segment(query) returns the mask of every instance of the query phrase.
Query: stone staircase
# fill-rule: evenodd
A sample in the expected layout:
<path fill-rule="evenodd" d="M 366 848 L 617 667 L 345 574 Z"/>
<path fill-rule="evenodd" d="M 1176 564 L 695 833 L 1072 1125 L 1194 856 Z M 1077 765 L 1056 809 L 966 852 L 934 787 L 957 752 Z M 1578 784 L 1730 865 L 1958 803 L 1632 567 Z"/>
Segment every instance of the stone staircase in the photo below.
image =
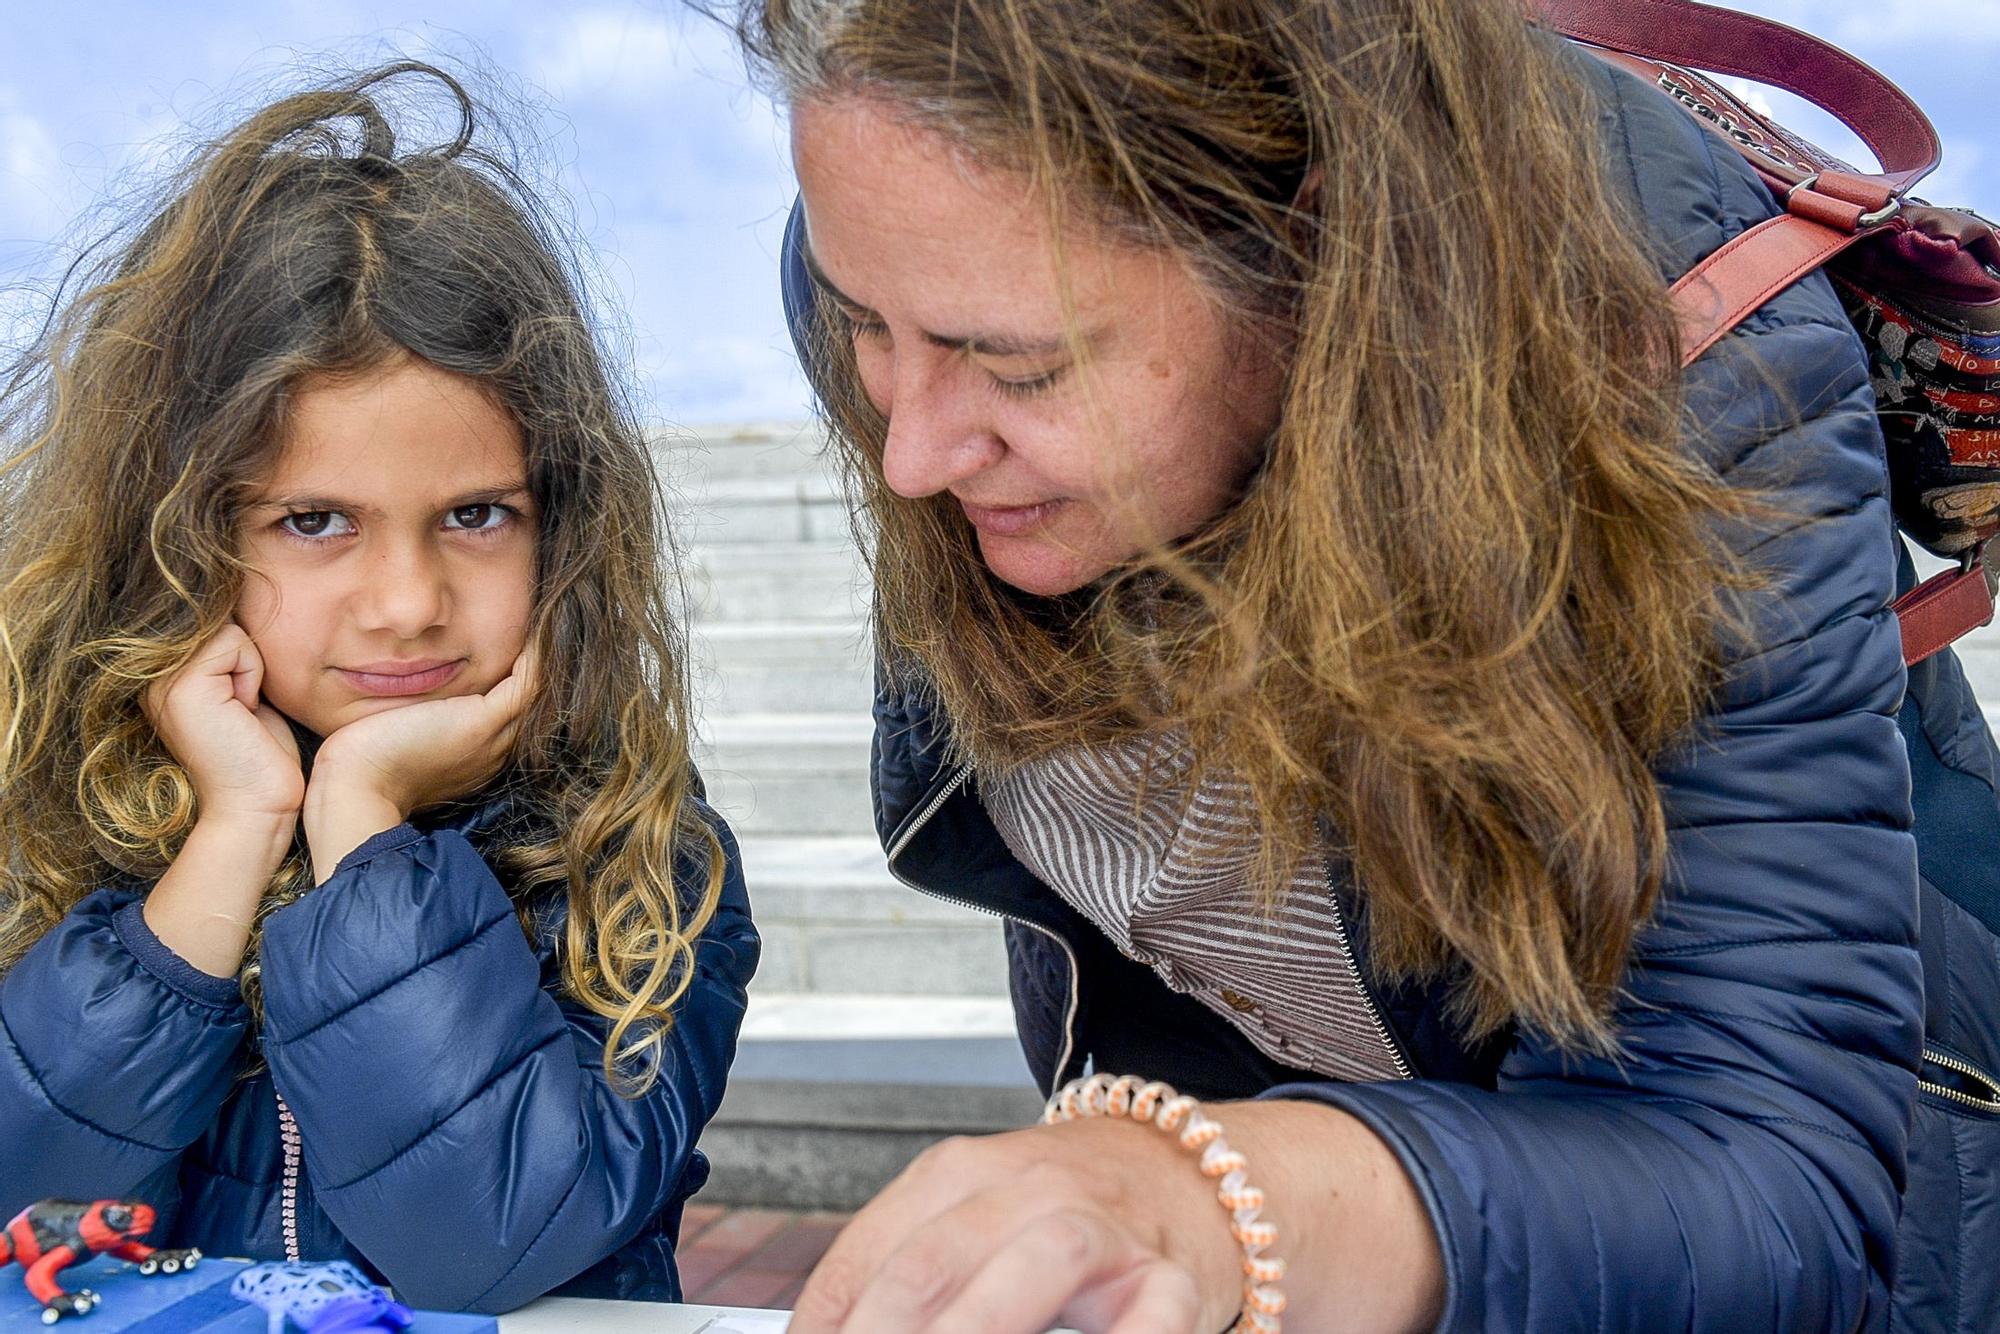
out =
<path fill-rule="evenodd" d="M 765 952 L 724 1110 L 703 1139 L 717 1172 L 705 1200 L 788 1209 L 858 1208 L 923 1146 L 945 1135 L 1013 1128 L 1033 1118 L 1039 1103 L 1013 1038 L 997 920 L 911 891 L 889 876 L 873 827 L 868 782 L 871 682 L 866 585 L 843 502 L 810 426 L 752 423 L 666 438 L 657 446 L 684 552 L 701 716 L 697 756 L 711 796 L 738 836 Z M 2000 726 L 2000 628 L 1988 627 L 1960 645 L 1961 657 L 1996 726 Z"/>
<path fill-rule="evenodd" d="M 872 657 L 866 624 L 867 588 L 843 503 L 822 459 L 815 430 L 797 425 L 744 425 L 662 440 L 657 448 L 683 547 L 700 717 L 696 756 L 711 798 L 736 832 L 764 951 L 729 1092 L 702 1142 L 716 1169 L 705 1201 L 788 1209 L 852 1209 L 863 1203 L 925 1146 L 946 1135 L 1012 1129 L 1032 1121 L 1040 1105 L 1013 1034 L 998 919 L 912 892 L 890 877 L 874 830 L 868 780 Z"/>
<path fill-rule="evenodd" d="M 1005 998 L 1004 958 L 995 919 L 913 893 L 890 878 L 874 830 L 868 780 L 872 655 L 868 639 L 866 579 L 849 533 L 846 509 L 817 452 L 817 432 L 796 426 L 743 426 L 663 446 L 665 469 L 679 491 L 702 722 L 696 756 L 711 796 L 739 837 L 765 950 L 757 985 L 768 994 L 949 996 Z"/>

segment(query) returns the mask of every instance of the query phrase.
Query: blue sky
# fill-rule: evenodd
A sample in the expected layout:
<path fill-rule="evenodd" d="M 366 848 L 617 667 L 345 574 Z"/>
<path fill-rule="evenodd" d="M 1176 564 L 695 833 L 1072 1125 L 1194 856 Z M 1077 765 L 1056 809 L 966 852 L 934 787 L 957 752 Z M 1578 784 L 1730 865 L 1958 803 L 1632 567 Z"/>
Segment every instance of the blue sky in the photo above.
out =
<path fill-rule="evenodd" d="M 495 69 L 527 104 L 532 151 L 546 178 L 566 192 L 579 235 L 597 254 L 605 295 L 621 309 L 645 409 L 655 417 L 689 424 L 804 415 L 804 395 L 782 327 L 773 259 L 791 189 L 782 122 L 747 86 L 726 34 L 669 1 L 432 0 L 420 6 L 364 0 L 94 0 L 80 5 L 9 5 L 7 44 L 0 51 L 0 285 L 15 289 L 0 311 L 17 315 L 80 237 L 90 236 L 96 202 L 176 157 L 192 131 L 213 131 L 289 78 L 302 60 L 322 68 L 410 54 Z M 2000 218 L 2000 133 L 1987 110 L 2000 69 L 2000 0 L 1739 0 L 1739 4 L 1834 40 L 1894 78 L 1930 112 L 1946 143 L 1946 165 L 1920 192 Z M 1837 151 L 1854 151 L 1837 128 L 1774 95 L 1781 116 Z"/>

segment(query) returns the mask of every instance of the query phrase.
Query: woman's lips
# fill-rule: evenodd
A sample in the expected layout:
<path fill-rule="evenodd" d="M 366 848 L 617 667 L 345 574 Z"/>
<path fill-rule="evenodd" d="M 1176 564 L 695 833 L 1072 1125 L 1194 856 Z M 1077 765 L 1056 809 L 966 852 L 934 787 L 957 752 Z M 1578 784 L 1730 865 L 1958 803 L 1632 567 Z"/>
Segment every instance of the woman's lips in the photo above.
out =
<path fill-rule="evenodd" d="M 466 659 L 430 660 L 403 662 L 375 662 L 356 667 L 335 669 L 350 687 L 363 694 L 386 697 L 422 694 L 440 687 L 452 680 L 465 665 Z"/>
<path fill-rule="evenodd" d="M 961 506 L 969 522 L 982 534 L 1001 537 L 1020 536 L 1047 523 L 1066 502 L 1060 499 L 1026 505 L 1008 506 L 994 506 L 976 505 L 960 499 Z"/>

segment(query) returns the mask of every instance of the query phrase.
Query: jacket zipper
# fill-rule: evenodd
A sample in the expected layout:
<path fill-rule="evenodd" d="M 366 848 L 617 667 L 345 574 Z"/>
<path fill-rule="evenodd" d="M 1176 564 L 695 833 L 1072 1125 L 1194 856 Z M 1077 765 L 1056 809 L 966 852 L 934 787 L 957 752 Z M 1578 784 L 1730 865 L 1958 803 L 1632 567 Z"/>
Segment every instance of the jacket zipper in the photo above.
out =
<path fill-rule="evenodd" d="M 277 1105 L 283 1158 L 281 1196 L 281 1228 L 287 1260 L 296 1263 L 303 1260 L 298 1238 L 298 1189 L 302 1165 L 302 1138 L 295 1119 L 284 1098 L 273 1089 Z"/>
<path fill-rule="evenodd" d="M 946 801 L 966 785 L 972 775 L 972 767 L 968 764 L 962 766 L 922 808 L 886 853 L 886 861 L 891 875 L 907 888 L 1007 921 L 1019 923 L 1044 935 L 1061 949 L 1068 964 L 1068 996 L 1063 1022 L 1063 1039 L 1052 1076 L 1052 1088 L 1061 1083 L 1074 1049 L 1074 1024 L 1079 1006 L 1079 968 L 1074 954 L 1067 942 L 1057 932 L 1038 924 L 917 882 L 897 869 L 896 860 Z"/>
<path fill-rule="evenodd" d="M 1992 1114 L 2000 1114 L 2000 1082 L 1979 1069 L 1926 1043 L 1923 1049 L 1923 1060 L 1952 1071 L 1976 1083 L 1982 1091 L 1981 1095 L 1969 1094 L 1956 1089 L 1919 1078 L 1919 1090 Z"/>
<path fill-rule="evenodd" d="M 1333 912 L 1336 939 L 1356 988 L 1362 997 L 1370 1020 L 1382 1045 L 1392 1058 L 1399 1079 L 1410 1080 L 1415 1078 L 1414 1070 L 1406 1058 L 1401 1046 L 1388 1027 L 1376 999 L 1362 974 L 1350 937 L 1344 913 L 1330 867 L 1327 872 L 1330 905 Z"/>

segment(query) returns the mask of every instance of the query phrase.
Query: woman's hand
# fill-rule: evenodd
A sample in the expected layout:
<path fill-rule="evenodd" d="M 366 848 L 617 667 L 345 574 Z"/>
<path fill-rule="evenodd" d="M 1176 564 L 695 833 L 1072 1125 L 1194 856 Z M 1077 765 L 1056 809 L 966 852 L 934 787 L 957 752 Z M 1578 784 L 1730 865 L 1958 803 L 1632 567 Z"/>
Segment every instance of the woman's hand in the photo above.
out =
<path fill-rule="evenodd" d="M 851 1221 L 819 1264 L 796 1303 L 792 1334 L 1039 1333 L 1064 1324 L 1090 1334 L 1215 1334 L 1240 1312 L 1243 1258 L 1211 1180 L 1199 1173 L 1196 1157 L 1154 1127 L 1127 1120 L 1094 1119 L 943 1143 L 929 1150 Z M 1435 1326 L 1445 1291 L 1438 1241 L 1421 1199 L 1390 1148 L 1361 1122 L 1343 1111 L 1312 1102 L 1272 1100 L 1208 1107 L 1249 1162 L 1248 1181 L 1266 1191 L 1265 1217 L 1279 1226 L 1276 1255 L 1287 1261 L 1288 1329 L 1423 1330 Z"/>
<path fill-rule="evenodd" d="M 846 1226 L 797 1300 L 792 1334 L 980 1330 L 995 1334 L 1041 1334 L 1053 1325 L 1070 1325 L 1089 1334 L 1212 1334 L 1229 1323 L 1240 1307 L 1240 1254 L 1210 1181 L 1201 1175 L 1193 1157 L 1156 1129 L 1128 1121 L 1091 1120 L 944 1142 L 927 1151 Z"/>
<path fill-rule="evenodd" d="M 315 759 L 311 783 L 305 797 L 304 822 L 317 880 L 324 881 L 347 854 L 369 837 L 403 822 L 413 811 L 474 792 L 497 773 L 508 756 L 532 688 L 533 668 L 526 650 L 516 659 L 510 674 L 484 693 L 424 701 L 378 712 L 341 727 L 326 737 Z"/>
<path fill-rule="evenodd" d="M 233 623 L 214 634 L 178 673 L 154 683 L 143 698 L 146 714 L 172 755 L 187 772 L 197 794 L 198 819 L 205 823 L 287 823 L 296 819 L 307 790 L 297 745 L 287 720 L 260 698 L 264 661 L 248 634 Z"/>

